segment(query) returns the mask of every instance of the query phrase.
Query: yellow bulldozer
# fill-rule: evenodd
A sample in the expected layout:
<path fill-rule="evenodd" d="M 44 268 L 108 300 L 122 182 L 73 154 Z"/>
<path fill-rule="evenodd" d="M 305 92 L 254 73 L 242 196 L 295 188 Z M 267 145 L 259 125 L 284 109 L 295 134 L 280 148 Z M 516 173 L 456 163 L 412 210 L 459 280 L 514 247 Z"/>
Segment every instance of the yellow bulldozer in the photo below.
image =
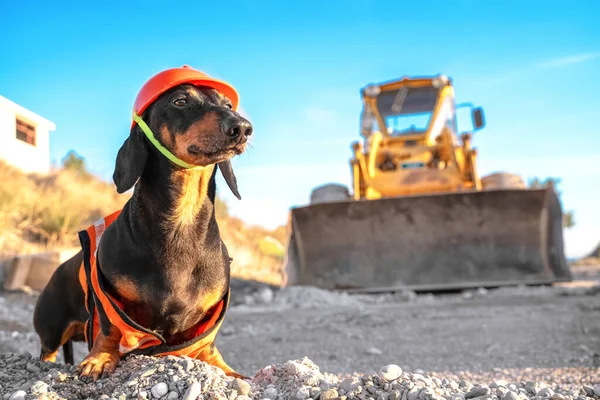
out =
<path fill-rule="evenodd" d="M 319 186 L 312 191 L 309 205 L 291 208 L 288 222 L 288 240 L 283 267 L 287 276 L 287 285 L 309 285 L 329 289 L 372 292 L 408 289 L 420 291 L 454 290 L 520 284 L 546 284 L 571 280 L 571 274 L 563 252 L 562 209 L 554 188 L 528 189 L 520 176 L 500 171 L 480 178 L 477 168 L 477 151 L 472 146 L 472 132 L 458 134 L 457 109 L 469 107 L 474 131 L 485 125 L 483 110 L 468 103 L 456 104 L 452 80 L 444 75 L 427 77 L 407 77 L 379 84 L 371 84 L 361 89 L 363 105 L 360 130 L 363 140 L 351 143 L 352 194 L 345 185 L 332 183 Z"/>

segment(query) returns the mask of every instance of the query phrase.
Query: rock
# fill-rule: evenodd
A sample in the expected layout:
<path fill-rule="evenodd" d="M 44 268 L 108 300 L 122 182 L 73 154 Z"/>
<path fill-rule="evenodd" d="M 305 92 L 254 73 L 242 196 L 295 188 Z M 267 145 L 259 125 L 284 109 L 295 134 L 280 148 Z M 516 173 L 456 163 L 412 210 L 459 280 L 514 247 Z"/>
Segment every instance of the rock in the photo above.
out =
<path fill-rule="evenodd" d="M 339 394 L 338 393 L 337 389 L 333 388 L 331 388 L 321 393 L 320 398 L 320 400 L 332 400 L 337 398 Z"/>
<path fill-rule="evenodd" d="M 151 367 L 144 370 L 143 370 L 139 373 L 139 377 L 144 378 L 154 374 L 156 372 L 156 368 L 152 367 Z"/>
<path fill-rule="evenodd" d="M 202 388 L 200 383 L 196 381 L 191 384 L 186 391 L 184 395 L 183 400 L 195 400 L 200 396 Z"/>
<path fill-rule="evenodd" d="M 167 400 L 178 400 L 179 398 L 179 394 L 175 391 L 170 391 L 167 396 Z"/>
<path fill-rule="evenodd" d="M 285 372 L 290 375 L 300 375 L 300 374 L 308 371 L 308 367 L 295 361 L 289 360 L 284 365 Z"/>
<path fill-rule="evenodd" d="M 546 387 L 539 390 L 536 394 L 536 396 L 542 397 L 545 398 L 549 398 L 553 396 L 554 395 L 554 391 L 550 388 L 548 388 Z"/>
<path fill-rule="evenodd" d="M 312 387 L 311 389 L 310 387 L 309 394 L 311 399 L 318 399 L 321 393 L 321 389 L 317 387 Z"/>
<path fill-rule="evenodd" d="M 375 347 L 370 347 L 366 349 L 366 353 L 374 355 L 381 355 L 382 353 L 383 352 L 379 349 Z"/>
<path fill-rule="evenodd" d="M 263 398 L 267 398 L 272 400 L 276 400 L 278 392 L 277 392 L 276 388 L 272 387 L 267 387 L 263 392 Z"/>
<path fill-rule="evenodd" d="M 483 387 L 477 387 L 472 389 L 467 393 L 465 395 L 465 399 L 470 399 L 483 396 L 486 396 L 491 393 L 491 391 L 489 387 L 481 386 Z"/>
<path fill-rule="evenodd" d="M 587 385 L 583 385 L 583 389 L 586 394 L 590 396 L 593 396 L 594 394 L 594 388 L 591 386 Z"/>
<path fill-rule="evenodd" d="M 500 379 L 495 381 L 491 384 L 488 386 L 493 389 L 494 388 L 502 387 L 504 386 L 508 386 L 508 382 L 505 380 Z"/>
<path fill-rule="evenodd" d="M 310 398 L 310 388 L 306 386 L 304 386 L 299 389 L 296 392 L 294 396 L 294 399 L 299 400 L 306 400 Z"/>
<path fill-rule="evenodd" d="M 27 393 L 26 392 L 22 390 L 19 390 L 15 392 L 7 399 L 12 400 L 25 400 L 27 395 Z"/>
<path fill-rule="evenodd" d="M 38 366 L 33 363 L 27 363 L 26 368 L 27 371 L 33 373 L 37 373 L 41 371 L 41 370 Z"/>
<path fill-rule="evenodd" d="M 545 383 L 541 382 L 537 382 L 528 381 L 525 385 L 525 390 L 530 393 L 536 396 L 538 392 L 542 389 L 546 388 L 547 386 Z"/>
<path fill-rule="evenodd" d="M 42 381 L 37 381 L 32 385 L 31 389 L 30 389 L 33 394 L 44 394 L 48 392 L 48 384 Z"/>
<path fill-rule="evenodd" d="M 400 391 L 396 390 L 392 390 L 389 394 L 388 400 L 401 400 L 401 396 Z"/>
<path fill-rule="evenodd" d="M 247 395 L 250 393 L 251 387 L 249 383 L 241 379 L 237 378 L 232 382 L 232 388 L 240 395 Z"/>
<path fill-rule="evenodd" d="M 343 380 L 339 383 L 340 390 L 341 389 L 346 393 L 347 393 L 353 390 L 355 387 L 356 386 L 353 379 L 349 378 L 347 378 Z"/>
<path fill-rule="evenodd" d="M 274 297 L 273 291 L 269 288 L 267 287 L 263 287 L 265 288 L 260 289 L 256 295 L 256 297 L 259 302 L 259 303 L 266 304 L 271 303 Z"/>
<path fill-rule="evenodd" d="M 551 396 L 551 400 L 563 400 L 566 398 L 563 395 L 556 393 L 555 394 Z"/>
<path fill-rule="evenodd" d="M 183 363 L 184 370 L 187 372 L 190 372 L 195 366 L 194 361 L 191 359 L 185 359 Z"/>
<path fill-rule="evenodd" d="M 151 393 L 154 399 L 155 398 L 160 398 L 166 395 L 169 391 L 168 385 L 164 382 L 160 382 L 155 385 L 151 388 Z"/>
<path fill-rule="evenodd" d="M 595 395 L 600 397 L 600 384 L 597 384 L 593 386 L 593 391 Z"/>
<path fill-rule="evenodd" d="M 407 396 L 407 400 L 418 400 L 419 398 L 420 389 L 416 387 L 414 387 L 408 392 Z"/>
<path fill-rule="evenodd" d="M 393 381 L 397 379 L 401 376 L 403 371 L 402 370 L 398 365 L 393 364 L 389 364 L 385 366 L 379 371 L 379 377 L 385 381 L 389 382 Z"/>

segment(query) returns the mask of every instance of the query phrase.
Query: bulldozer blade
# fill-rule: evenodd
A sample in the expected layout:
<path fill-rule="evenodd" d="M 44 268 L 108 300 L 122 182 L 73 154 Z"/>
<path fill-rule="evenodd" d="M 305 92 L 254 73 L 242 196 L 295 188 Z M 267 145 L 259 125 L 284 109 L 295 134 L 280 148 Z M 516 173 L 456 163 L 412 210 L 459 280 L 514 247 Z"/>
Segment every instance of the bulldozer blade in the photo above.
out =
<path fill-rule="evenodd" d="M 288 223 L 289 241 L 283 267 L 287 275 L 287 285 L 309 285 L 327 289 L 374 292 L 407 289 L 422 291 L 455 290 L 477 287 L 494 287 L 519 284 L 547 284 L 571 280 L 571 273 L 563 252 L 562 211 L 557 195 L 552 188 L 542 189 L 505 189 L 355 201 L 351 200 L 316 204 L 291 209 Z"/>

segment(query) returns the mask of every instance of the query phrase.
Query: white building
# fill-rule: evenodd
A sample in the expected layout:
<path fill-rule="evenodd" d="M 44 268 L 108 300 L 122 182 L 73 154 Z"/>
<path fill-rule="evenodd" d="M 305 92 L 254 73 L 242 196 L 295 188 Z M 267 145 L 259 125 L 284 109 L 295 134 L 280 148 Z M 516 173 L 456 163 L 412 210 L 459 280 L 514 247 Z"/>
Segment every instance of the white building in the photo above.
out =
<path fill-rule="evenodd" d="M 27 173 L 34 173 L 47 174 L 50 168 L 49 132 L 56 128 L 54 123 L 15 103 L 0 95 L 0 160 L 20 169 Z"/>

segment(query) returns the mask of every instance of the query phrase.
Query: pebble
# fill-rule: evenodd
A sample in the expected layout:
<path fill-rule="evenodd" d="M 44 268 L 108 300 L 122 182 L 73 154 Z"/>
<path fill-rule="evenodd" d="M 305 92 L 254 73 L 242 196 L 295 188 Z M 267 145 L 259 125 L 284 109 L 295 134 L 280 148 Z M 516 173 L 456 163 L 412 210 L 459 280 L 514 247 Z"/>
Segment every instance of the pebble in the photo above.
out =
<path fill-rule="evenodd" d="M 167 396 L 167 400 L 178 400 L 179 398 L 179 394 L 175 391 L 170 391 Z"/>
<path fill-rule="evenodd" d="M 27 394 L 26 392 L 22 390 L 19 390 L 15 392 L 9 397 L 9 400 L 25 400 Z"/>
<path fill-rule="evenodd" d="M 489 387 L 481 386 L 483 387 L 477 387 L 471 390 L 467 393 L 465 395 L 465 399 L 470 399 L 478 397 L 486 396 L 491 393 L 491 391 Z"/>
<path fill-rule="evenodd" d="M 399 390 L 395 390 L 395 389 L 391 391 L 389 395 L 388 400 L 399 400 L 401 399 L 401 395 Z"/>
<path fill-rule="evenodd" d="M 583 385 L 583 389 L 586 394 L 590 396 L 593 396 L 594 394 L 594 388 L 591 386 L 587 385 Z"/>
<path fill-rule="evenodd" d="M 38 366 L 33 363 L 27 363 L 26 368 L 26 369 L 28 372 L 37 373 L 41 371 L 41 370 Z"/>
<path fill-rule="evenodd" d="M 274 387 L 268 387 L 264 390 L 263 394 L 263 398 L 267 398 L 273 400 L 275 400 L 277 397 L 278 392 L 277 391 Z"/>
<path fill-rule="evenodd" d="M 366 349 L 366 351 L 368 354 L 377 355 L 381 355 L 382 353 L 383 352 L 379 349 L 375 347 L 370 347 Z"/>
<path fill-rule="evenodd" d="M 296 392 L 293 397 L 294 399 L 299 400 L 305 400 L 310 398 L 310 388 L 305 386 L 304 386 L 299 389 Z"/>
<path fill-rule="evenodd" d="M 266 304 L 271 303 L 274 297 L 274 295 L 273 291 L 269 288 L 263 288 L 256 294 L 257 300 L 261 303 Z"/>
<path fill-rule="evenodd" d="M 342 380 L 339 385 L 340 389 L 341 389 L 346 393 L 347 393 L 353 390 L 355 387 L 356 386 L 353 379 L 349 378 L 345 378 L 347 379 Z"/>
<path fill-rule="evenodd" d="M 144 378 L 154 374 L 156 372 L 156 368 L 151 367 L 144 370 L 139 373 L 139 377 Z"/>
<path fill-rule="evenodd" d="M 191 371 L 195 366 L 194 361 L 191 359 L 186 359 L 184 362 L 184 370 L 187 372 Z"/>
<path fill-rule="evenodd" d="M 250 393 L 251 387 L 249 383 L 241 379 L 237 378 L 232 382 L 232 387 L 238 394 L 242 395 L 246 395 Z"/>
<path fill-rule="evenodd" d="M 595 395 L 600 397 L 600 384 L 596 384 L 595 386 L 594 384 L 593 391 Z"/>
<path fill-rule="evenodd" d="M 168 385 L 167 384 L 163 382 L 159 382 L 151 388 L 151 393 L 154 398 L 160 398 L 166 395 L 169 391 Z"/>
<path fill-rule="evenodd" d="M 195 381 L 189 386 L 184 395 L 183 400 L 196 400 L 200 395 L 202 390 L 202 386 L 199 382 Z"/>
<path fill-rule="evenodd" d="M 536 397 L 537 396 L 545 398 L 550 398 L 555 394 L 553 390 L 550 388 L 542 388 L 536 393 Z"/>
<path fill-rule="evenodd" d="M 35 394 L 44 394 L 48 392 L 48 384 L 42 381 L 38 381 L 33 384 L 31 388 L 31 392 Z"/>
<path fill-rule="evenodd" d="M 320 400 L 331 400 L 336 399 L 339 395 L 339 394 L 337 390 L 338 389 L 332 388 L 321 393 L 320 398 Z"/>
<path fill-rule="evenodd" d="M 389 382 L 393 381 L 397 379 L 401 376 L 403 371 L 402 370 L 398 365 L 393 364 L 389 364 L 385 366 L 379 371 L 379 377 L 388 382 Z"/>
<path fill-rule="evenodd" d="M 496 388 L 506 386 L 508 386 L 508 382 L 505 380 L 497 380 L 488 386 L 491 388 Z"/>

